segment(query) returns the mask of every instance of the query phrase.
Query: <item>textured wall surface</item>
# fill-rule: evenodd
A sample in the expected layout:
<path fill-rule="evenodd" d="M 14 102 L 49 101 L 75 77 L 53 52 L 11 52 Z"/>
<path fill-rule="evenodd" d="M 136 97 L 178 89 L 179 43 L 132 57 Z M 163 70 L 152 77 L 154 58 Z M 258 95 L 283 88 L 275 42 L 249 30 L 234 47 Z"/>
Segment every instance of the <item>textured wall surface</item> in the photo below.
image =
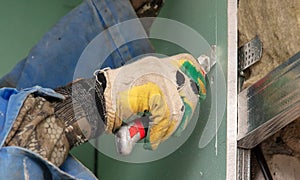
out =
<path fill-rule="evenodd" d="M 255 82 L 264 76 L 273 69 L 300 50 L 300 0 L 287 0 L 283 1 L 265 0 L 239 0 L 239 20 L 238 24 L 239 34 L 239 47 L 249 41 L 257 35 L 258 35 L 263 43 L 263 52 L 261 61 L 253 66 L 251 69 L 251 75 L 249 80 L 244 84 L 247 86 Z"/>
<path fill-rule="evenodd" d="M 264 0 L 239 0 L 239 10 L 238 14 L 239 20 L 238 26 L 239 34 L 239 46 L 241 46 L 253 38 L 258 35 L 263 43 L 263 52 L 261 61 L 251 67 L 251 73 L 249 79 L 246 80 L 244 87 L 249 86 L 266 75 L 269 72 L 295 54 L 300 51 L 300 0 L 288 0 L 284 1 Z M 299 170 L 300 144 L 300 120 L 297 120 L 292 123 L 262 143 L 262 148 L 267 160 L 271 172 L 274 179 L 299 179 Z M 260 171 L 254 166 L 253 171 L 254 169 L 253 179 L 262 179 L 263 177 Z"/>

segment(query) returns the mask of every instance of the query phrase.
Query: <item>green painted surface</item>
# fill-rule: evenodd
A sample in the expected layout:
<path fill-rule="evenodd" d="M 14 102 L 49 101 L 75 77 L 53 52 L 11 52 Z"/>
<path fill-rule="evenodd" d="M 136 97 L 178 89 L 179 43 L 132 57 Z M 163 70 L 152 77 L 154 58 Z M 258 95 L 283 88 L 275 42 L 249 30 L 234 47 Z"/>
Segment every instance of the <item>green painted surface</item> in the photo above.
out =
<path fill-rule="evenodd" d="M 0 0 L 0 55 L 1 61 L 0 68 L 0 76 L 2 76 L 10 71 L 16 63 L 25 57 L 28 53 L 31 48 L 35 45 L 45 32 L 47 32 L 52 25 L 64 15 L 76 6 L 80 1 L 78 0 L 25 0 L 27 1 L 19 0 Z"/>
<path fill-rule="evenodd" d="M 190 138 L 176 151 L 163 159 L 154 162 L 137 164 L 121 162 L 110 158 L 98 152 L 98 172 L 100 180 L 137 180 L 141 179 L 148 180 L 156 179 L 163 180 L 167 179 L 180 180 L 190 180 L 203 179 L 212 180 L 225 179 L 226 165 L 226 119 L 224 119 L 218 132 L 217 152 L 215 146 L 215 138 L 209 145 L 203 149 L 198 149 L 198 143 L 202 132 L 205 125 L 209 110 L 210 102 L 205 102 L 206 106 L 201 108 L 202 115 L 198 121 L 197 125 Z M 20 60 L 25 57 L 28 52 L 33 46 L 52 25 L 61 17 L 69 11 L 81 1 L 77 0 L 29 0 L 25 1 L 17 0 L 0 0 L 0 55 L 1 59 L 0 70 L 0 76 L 6 74 Z M 211 44 L 216 44 L 218 48 L 218 57 L 222 65 L 223 70 L 227 69 L 227 23 L 226 10 L 227 4 L 226 0 L 166 0 L 166 3 L 160 16 L 176 20 L 186 24 L 197 31 Z M 94 169 L 94 150 L 89 143 L 71 151 L 90 169 Z M 159 53 L 170 54 L 184 52 L 184 50 L 169 43 L 156 41 L 154 44 Z M 210 96 L 208 91 L 208 97 Z"/>
<path fill-rule="evenodd" d="M 210 102 L 206 101 L 201 109 L 202 115 L 198 120 L 197 125 L 189 139 L 177 150 L 165 158 L 152 162 L 135 164 L 118 161 L 99 153 L 99 165 L 98 172 L 100 180 L 141 180 L 151 180 L 155 179 L 162 180 L 196 180 L 200 179 L 209 180 L 221 180 L 226 178 L 226 119 L 224 118 L 217 134 L 217 145 L 215 138 L 203 149 L 198 149 L 198 143 L 204 127 L 208 118 L 208 113 L 210 110 Z M 223 70 L 227 70 L 227 15 L 227 0 L 166 0 L 166 3 L 159 17 L 169 18 L 183 23 L 194 29 L 202 35 L 211 45 L 216 44 L 218 51 L 218 57 L 221 63 Z M 158 53 L 170 55 L 182 52 L 185 52 L 185 50 L 169 42 L 162 42 L 158 40 L 153 41 Z M 164 27 L 155 27 L 163 32 Z M 211 92 L 208 92 L 208 98 Z"/>
<path fill-rule="evenodd" d="M 0 0 L 0 77 L 1 77 L 10 71 L 14 66 L 18 62 L 22 59 L 25 58 L 30 50 L 49 29 L 62 17 L 82 1 L 80 0 L 25 0 L 27 1 L 19 0 Z M 75 149 L 74 152 L 88 168 L 93 169 L 94 161 L 93 150 L 89 144 L 84 145 Z"/>

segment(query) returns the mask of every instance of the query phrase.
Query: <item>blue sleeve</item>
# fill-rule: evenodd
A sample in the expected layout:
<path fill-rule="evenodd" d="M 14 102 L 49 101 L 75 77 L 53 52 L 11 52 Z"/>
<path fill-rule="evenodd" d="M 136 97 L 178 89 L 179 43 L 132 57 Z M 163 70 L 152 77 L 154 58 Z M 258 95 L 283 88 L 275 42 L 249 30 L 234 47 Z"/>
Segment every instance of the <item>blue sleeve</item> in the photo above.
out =
<path fill-rule="evenodd" d="M 45 87 L 53 88 L 64 85 L 72 81 L 75 68 L 82 53 L 86 46 L 99 34 L 114 25 L 137 17 L 129 1 L 130 0 L 84 0 L 80 5 L 65 16 L 50 30 L 41 39 L 32 49 L 26 58 L 16 65 L 14 69 L 0 80 L 0 87 L 10 86 L 19 89 L 30 87 L 37 85 Z M 0 139 L 1 143 L 0 156 L 0 177 L 5 177 L 13 179 L 25 179 L 25 175 L 33 179 L 96 179 L 91 172 L 73 158 L 69 157 L 60 169 L 56 167 L 44 160 L 36 154 L 18 147 L 3 147 L 3 143 L 26 96 L 30 92 L 35 88 L 20 92 L 15 89 L 6 88 L 0 90 L 2 94 L 0 98 Z M 153 52 L 153 49 L 148 39 L 143 40 L 128 42 L 119 47 L 119 42 L 125 39 L 124 35 L 130 34 L 130 32 L 118 34 L 117 38 L 114 34 L 108 34 L 106 40 L 99 45 L 99 52 L 107 50 L 105 49 L 117 49 L 111 53 L 100 68 L 108 66 L 114 68 L 122 65 L 131 59 L 140 55 Z M 51 90 L 39 89 L 44 93 Z M 47 95 L 55 95 L 51 93 Z"/>
<path fill-rule="evenodd" d="M 54 98 L 63 99 L 64 97 L 51 89 L 45 88 L 39 86 L 35 86 L 31 88 L 27 88 L 20 91 L 13 88 L 1 88 L 0 91 L 0 168 L 0 177 L 5 177 L 5 179 L 9 179 L 13 180 L 18 179 L 31 179 L 35 180 L 46 179 L 80 179 L 95 180 L 96 178 L 91 172 L 80 163 L 72 157 L 70 155 L 60 168 L 47 161 L 39 155 L 26 149 L 20 147 L 8 146 L 4 146 L 5 140 L 8 135 L 19 112 L 22 106 L 24 101 L 29 94 L 34 93 L 45 96 L 50 96 Z"/>
<path fill-rule="evenodd" d="M 46 33 L 38 43 L 32 48 L 27 57 L 23 60 L 8 74 L 0 80 L 0 87 L 10 86 L 19 89 L 39 85 L 45 87 L 55 88 L 66 84 L 73 80 L 74 70 L 82 52 L 89 43 L 99 34 L 108 28 L 114 25 L 137 17 L 131 5 L 129 0 L 84 0 L 80 5 L 65 16 L 50 30 Z M 148 39 L 143 39 L 136 41 L 128 42 L 121 46 L 118 46 L 118 42 L 127 37 L 121 37 L 127 34 L 123 32 L 117 36 L 112 33 L 108 35 L 104 42 L 99 43 L 99 51 L 105 52 L 108 49 L 117 49 L 110 54 L 103 64 L 106 67 L 119 67 L 132 58 L 143 54 L 153 52 L 152 47 Z M 139 32 L 144 28 L 139 28 Z"/>

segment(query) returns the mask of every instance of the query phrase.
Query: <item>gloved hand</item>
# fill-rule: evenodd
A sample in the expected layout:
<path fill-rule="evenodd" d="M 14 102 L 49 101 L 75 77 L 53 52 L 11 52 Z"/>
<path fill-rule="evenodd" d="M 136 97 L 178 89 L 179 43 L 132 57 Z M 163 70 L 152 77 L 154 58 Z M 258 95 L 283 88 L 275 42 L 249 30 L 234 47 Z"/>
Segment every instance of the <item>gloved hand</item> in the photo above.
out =
<path fill-rule="evenodd" d="M 104 113 L 105 109 L 103 95 L 103 89 L 105 85 L 105 80 L 101 79 L 100 74 L 99 76 L 91 79 L 82 79 L 55 90 L 65 96 L 65 100 L 61 100 L 45 96 L 45 98 L 39 94 L 30 94 L 23 103 L 23 104 L 5 142 L 5 146 L 19 146 L 30 150 L 40 155 L 57 166 L 60 166 L 65 160 L 71 148 L 81 144 L 89 139 L 99 136 L 104 130 Z"/>
<path fill-rule="evenodd" d="M 133 63 L 114 70 L 108 69 L 99 71 L 95 73 L 95 77 L 91 79 L 82 79 L 55 90 L 65 96 L 64 100 L 51 99 L 33 94 L 26 99 L 8 136 L 5 142 L 5 146 L 18 146 L 26 148 L 41 155 L 43 157 L 58 166 L 63 163 L 70 149 L 74 146 L 79 145 L 89 139 L 99 136 L 102 132 L 115 133 L 118 150 L 121 154 L 129 154 L 132 150 L 136 142 L 141 139 L 145 139 L 145 148 L 152 149 L 156 149 L 160 143 L 168 138 L 173 134 L 179 134 L 183 131 L 190 119 L 200 99 L 204 99 L 206 95 L 204 74 L 201 68 L 197 62 L 192 56 L 185 54 L 175 56 L 161 59 L 154 57 L 147 57 Z"/>
<path fill-rule="evenodd" d="M 204 99 L 206 95 L 205 78 L 204 72 L 196 60 L 190 55 L 183 54 L 161 59 L 152 56 L 144 58 L 135 62 L 116 69 L 109 69 L 98 72 L 104 74 L 107 84 L 104 94 L 106 105 L 107 118 L 106 121 L 106 130 L 107 132 L 116 134 L 116 142 L 118 151 L 122 154 L 129 154 L 132 150 L 136 142 L 144 138 L 145 148 L 155 150 L 162 141 L 167 139 L 173 134 L 179 135 L 185 128 L 190 120 L 195 109 L 200 99 Z M 138 124 L 145 124 L 136 120 L 146 116 L 149 120 L 147 130 L 144 134 L 139 129 L 142 127 Z"/>

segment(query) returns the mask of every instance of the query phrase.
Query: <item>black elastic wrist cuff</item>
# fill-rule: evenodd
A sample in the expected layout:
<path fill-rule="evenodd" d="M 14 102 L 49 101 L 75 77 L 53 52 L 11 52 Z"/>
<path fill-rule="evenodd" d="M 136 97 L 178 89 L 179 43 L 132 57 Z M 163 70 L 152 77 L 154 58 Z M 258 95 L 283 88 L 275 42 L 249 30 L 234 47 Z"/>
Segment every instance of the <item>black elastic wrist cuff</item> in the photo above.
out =
<path fill-rule="evenodd" d="M 55 114 L 64 120 L 66 127 L 66 134 L 71 145 L 77 145 L 89 139 L 98 137 L 102 132 L 103 134 L 105 127 L 105 123 L 104 125 L 106 115 L 105 104 L 105 100 L 103 95 L 106 84 L 105 77 L 99 74 L 100 79 L 96 82 L 96 78 L 86 79 L 82 79 L 74 82 L 66 86 L 56 89 L 56 92 L 63 94 L 66 98 L 66 99 L 56 104 L 55 109 Z M 81 125 L 83 122 L 84 126 Z M 86 125 L 88 122 L 88 126 Z"/>

